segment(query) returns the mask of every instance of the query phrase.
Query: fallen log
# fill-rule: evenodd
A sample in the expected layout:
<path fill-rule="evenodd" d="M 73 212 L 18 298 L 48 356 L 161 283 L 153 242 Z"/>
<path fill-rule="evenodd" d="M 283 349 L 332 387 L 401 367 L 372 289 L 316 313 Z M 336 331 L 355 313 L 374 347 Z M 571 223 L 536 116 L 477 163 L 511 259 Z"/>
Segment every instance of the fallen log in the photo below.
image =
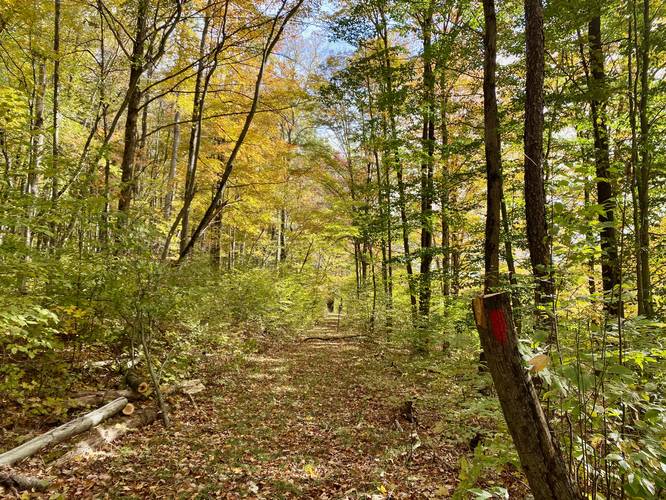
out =
<path fill-rule="evenodd" d="M 317 340 L 320 341 L 335 341 L 348 339 L 355 338 L 367 338 L 368 335 L 353 335 L 331 336 L 312 336 L 304 338 L 303 341 Z"/>
<path fill-rule="evenodd" d="M 128 387 L 137 392 L 141 394 L 147 395 L 150 389 L 148 382 L 133 369 L 128 369 L 125 374 L 125 381 Z"/>
<path fill-rule="evenodd" d="M 0 454 L 0 465 L 12 465 L 17 462 L 32 455 L 38 451 L 48 446 L 59 443 L 73 436 L 80 434 L 97 425 L 104 420 L 116 414 L 122 410 L 128 402 L 127 398 L 120 397 L 102 407 L 95 410 L 47 432 L 15 448 L 4 453 Z"/>
<path fill-rule="evenodd" d="M 10 467 L 0 468 L 0 486 L 3 486 L 11 490 L 25 490 L 44 491 L 48 488 L 50 481 L 37 478 L 36 477 L 26 476 L 16 473 Z"/>
<path fill-rule="evenodd" d="M 49 465 L 49 469 L 62 467 L 71 461 L 84 459 L 94 454 L 96 450 L 122 436 L 128 432 L 152 423 L 157 419 L 158 413 L 153 407 L 140 410 L 135 410 L 130 418 L 125 418 L 114 424 L 106 426 L 98 426 L 91 429 L 89 436 L 78 442 L 74 448 L 63 455 Z"/>
<path fill-rule="evenodd" d="M 130 401 L 135 401 L 145 398 L 145 395 L 131 390 L 107 390 L 105 391 L 93 391 L 76 393 L 72 395 L 68 401 L 68 408 L 83 408 L 101 405 L 118 398 L 123 397 Z"/>

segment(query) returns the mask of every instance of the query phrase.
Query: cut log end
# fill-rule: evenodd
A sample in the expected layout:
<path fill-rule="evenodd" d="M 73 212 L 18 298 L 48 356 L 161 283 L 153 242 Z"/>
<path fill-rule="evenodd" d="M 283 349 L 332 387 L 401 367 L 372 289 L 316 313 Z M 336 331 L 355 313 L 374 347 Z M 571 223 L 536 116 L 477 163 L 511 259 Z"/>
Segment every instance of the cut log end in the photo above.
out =
<path fill-rule="evenodd" d="M 132 415 L 135 411 L 135 406 L 131 403 L 129 403 L 123 408 L 122 413 L 122 414 L 127 416 Z"/>

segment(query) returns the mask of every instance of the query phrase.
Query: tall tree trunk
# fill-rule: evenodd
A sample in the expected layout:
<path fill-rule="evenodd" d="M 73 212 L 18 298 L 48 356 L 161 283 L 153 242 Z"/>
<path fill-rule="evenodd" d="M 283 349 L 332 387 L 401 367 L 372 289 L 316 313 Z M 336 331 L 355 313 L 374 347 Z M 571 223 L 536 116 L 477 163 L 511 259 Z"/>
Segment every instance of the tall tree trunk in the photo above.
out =
<path fill-rule="evenodd" d="M 148 0 L 139 0 L 137 8 L 137 21 L 133 43 L 129 81 L 123 155 L 121 165 L 121 187 L 117 210 L 126 218 L 130 207 L 134 191 L 134 166 L 137 143 L 137 127 L 141 104 L 142 93 L 139 85 L 141 77 L 145 68 L 145 46 L 147 31 Z"/>
<path fill-rule="evenodd" d="M 219 209 L 211 225 L 211 234 L 212 242 L 210 251 L 211 267 L 216 271 L 220 270 L 222 261 L 221 247 L 222 225 L 222 210 Z"/>
<path fill-rule="evenodd" d="M 279 211 L 279 229 L 277 243 L 277 262 L 278 264 L 285 261 L 287 256 L 286 241 L 286 221 L 287 217 L 286 210 L 283 206 Z"/>
<path fill-rule="evenodd" d="M 544 74 L 545 70 L 544 47 L 543 6 L 541 0 L 525 0 L 526 40 L 526 93 L 524 131 L 524 188 L 527 237 L 532 271 L 536 281 L 536 301 L 538 309 L 538 325 L 547 331 L 548 345 L 555 342 L 555 331 L 552 316 L 547 309 L 551 309 L 554 296 L 553 284 L 550 275 L 550 260 L 546 214 L 546 202 L 543 166 L 544 94 Z"/>
<path fill-rule="evenodd" d="M 502 229 L 504 233 L 504 240 L 505 258 L 507 265 L 510 285 L 517 285 L 515 261 L 513 253 L 512 236 L 511 228 L 507 209 L 503 183 L 503 179 L 502 177 L 501 198 L 501 213 Z M 512 301 L 512 302 L 515 306 L 516 302 Z M 512 293 L 512 297 L 516 296 Z"/>
<path fill-rule="evenodd" d="M 99 86 L 100 90 L 99 97 L 100 101 L 99 104 L 102 115 L 101 117 L 104 137 L 109 137 L 108 109 L 105 105 L 106 97 L 106 52 L 104 22 L 104 18 L 102 14 L 101 0 L 98 0 L 99 24 L 99 49 L 100 53 L 99 64 Z M 110 212 L 111 208 L 110 189 L 111 165 L 108 152 L 103 153 L 104 167 L 104 184 L 103 188 L 104 204 L 102 211 L 101 225 L 100 230 L 100 247 L 103 247 L 107 242 L 109 237 L 110 223 Z"/>
<path fill-rule="evenodd" d="M 390 154 L 396 174 L 398 193 L 398 204 L 400 216 L 403 247 L 410 299 L 413 323 L 417 318 L 417 298 L 416 289 L 413 277 L 412 258 L 410 248 L 405 188 L 403 174 L 403 168 L 398 149 L 398 138 L 395 111 L 393 104 L 394 93 L 393 84 L 393 68 L 390 59 L 390 45 L 388 37 L 388 27 L 385 12 L 382 11 L 381 37 L 383 45 L 383 58 L 385 77 L 386 92 L 388 96 L 387 110 L 390 133 Z"/>
<path fill-rule="evenodd" d="M 442 76 L 440 86 L 445 95 L 441 103 L 441 148 L 442 164 L 440 192 L 441 216 L 441 240 L 442 262 L 442 292 L 443 296 L 448 297 L 451 293 L 451 253 L 450 218 L 449 214 L 451 198 L 449 192 L 449 153 L 448 148 L 449 144 L 448 123 L 447 111 L 448 103 L 448 90 L 445 91 L 445 85 L 444 76 Z M 444 75 L 443 69 L 441 74 Z"/>
<path fill-rule="evenodd" d="M 29 222 L 36 215 L 36 204 L 39 193 L 45 142 L 44 131 L 44 122 L 46 79 L 46 62 L 42 56 L 35 56 L 35 73 L 33 106 L 32 129 L 30 157 L 29 169 L 27 178 L 26 191 L 30 198 L 30 204 L 28 214 Z M 32 247 L 33 237 L 31 223 L 26 224 L 25 235 L 25 243 L 28 248 Z"/>
<path fill-rule="evenodd" d="M 643 18 L 642 41 L 640 48 L 641 63 L 640 68 L 640 101 L 639 105 L 640 123 L 640 147 L 641 159 L 637 185 L 639 206 L 639 215 L 640 225 L 639 232 L 640 252 L 639 256 L 640 264 L 639 286 L 641 290 L 642 308 L 639 304 L 640 313 L 649 317 L 654 314 L 652 299 L 649 254 L 650 241 L 649 234 L 650 221 L 649 216 L 649 184 L 651 173 L 650 126 L 648 115 L 649 100 L 650 30 L 651 32 L 650 5 L 650 0 L 643 0 Z"/>
<path fill-rule="evenodd" d="M 179 124 L 180 116 L 180 112 L 178 108 L 175 108 L 172 143 L 170 165 L 167 182 L 167 191 L 164 204 L 164 215 L 165 219 L 170 219 L 172 211 L 175 188 L 175 181 L 177 170 L 179 143 L 180 145 L 180 128 Z"/>
<path fill-rule="evenodd" d="M 459 236 L 458 232 L 451 232 L 451 267 L 452 271 L 451 284 L 451 291 L 453 296 L 458 297 L 461 287 L 461 277 L 460 270 L 462 253 L 461 252 Z"/>
<path fill-rule="evenodd" d="M 627 65 L 629 106 L 628 115 L 631 133 L 631 144 L 630 165 L 632 209 L 634 232 L 634 242 L 636 273 L 638 315 L 645 315 L 645 303 L 643 295 L 643 289 L 641 263 L 641 241 L 640 228 L 641 224 L 640 217 L 638 191 L 639 162 L 637 122 L 636 118 L 638 105 L 638 75 L 634 75 L 634 51 L 638 59 L 637 36 L 637 17 L 635 1 L 631 0 L 628 4 L 628 34 Z"/>
<path fill-rule="evenodd" d="M 366 77 L 366 87 L 368 94 L 368 108 L 370 128 L 370 136 L 372 156 L 374 163 L 376 177 L 377 197 L 377 203 L 381 228 L 380 244 L 381 250 L 381 271 L 387 319 L 387 326 L 390 326 L 391 319 L 392 299 L 392 287 L 390 281 L 391 276 L 390 249 L 391 230 L 390 229 L 390 199 L 387 193 L 388 189 L 388 174 L 383 181 L 382 169 L 377 144 L 376 117 L 374 111 L 374 100 L 369 77 Z"/>
<path fill-rule="evenodd" d="M 595 260 L 594 255 L 592 252 L 587 261 L 588 271 L 588 290 L 591 296 L 596 293 L 595 270 Z M 589 189 L 586 182 L 586 186 L 584 188 L 584 207 L 588 209 L 590 202 L 590 196 Z M 589 229 L 586 233 L 586 237 L 587 243 L 590 248 L 594 247 L 594 241 L 592 233 Z"/>
<path fill-rule="evenodd" d="M 601 22 L 598 10 L 588 23 L 589 69 L 588 85 L 590 93 L 591 119 L 594 138 L 595 158 L 597 185 L 597 201 L 603 210 L 598 219 L 601 225 L 601 261 L 603 290 L 606 297 L 604 307 L 609 314 L 614 316 L 622 313 L 621 299 L 616 296 L 616 288 L 619 284 L 621 278 L 614 215 L 616 202 L 612 187 L 610 167 L 609 138 L 605 109 L 607 97 L 606 92 L 604 65 L 604 59 L 601 36 Z"/>
<path fill-rule="evenodd" d="M 494 0 L 483 0 L 484 19 L 485 23 L 484 40 L 484 74 L 483 83 L 484 105 L 484 138 L 486 165 L 487 189 L 487 206 L 485 226 L 484 258 L 485 270 L 484 289 L 487 294 L 499 284 L 499 259 L 501 195 L 501 147 L 496 92 L 496 38 L 497 34 L 496 13 Z"/>
<path fill-rule="evenodd" d="M 53 172 L 52 185 L 52 199 L 55 200 L 58 190 L 59 158 L 59 122 L 58 118 L 59 110 L 59 92 L 60 70 L 60 30 L 61 8 L 61 0 L 54 0 L 54 31 L 53 40 L 54 64 L 53 68 L 52 119 L 52 167 Z"/>
<path fill-rule="evenodd" d="M 208 13 L 209 0 L 205 13 L 204 22 L 199 47 L 199 59 L 195 81 L 193 97 L 193 106 L 191 120 L 191 125 L 188 149 L 188 158 L 183 199 L 183 211 L 181 220 L 180 251 L 182 252 L 186 246 L 190 237 L 190 205 L 195 195 L 196 183 L 196 173 L 199 151 L 201 142 L 202 124 L 204 101 L 202 87 L 204 77 L 205 63 L 204 58 L 210 21 L 209 11 Z"/>
<path fill-rule="evenodd" d="M 431 266 L 433 258 L 432 249 L 433 245 L 432 212 L 435 135 L 435 105 L 434 101 L 435 79 L 432 64 L 432 28 L 433 6 L 429 3 L 424 14 L 422 29 L 423 39 L 423 84 L 424 90 L 422 140 L 421 187 L 421 244 L 420 267 L 419 312 L 423 321 L 427 320 L 430 310 L 431 288 Z"/>

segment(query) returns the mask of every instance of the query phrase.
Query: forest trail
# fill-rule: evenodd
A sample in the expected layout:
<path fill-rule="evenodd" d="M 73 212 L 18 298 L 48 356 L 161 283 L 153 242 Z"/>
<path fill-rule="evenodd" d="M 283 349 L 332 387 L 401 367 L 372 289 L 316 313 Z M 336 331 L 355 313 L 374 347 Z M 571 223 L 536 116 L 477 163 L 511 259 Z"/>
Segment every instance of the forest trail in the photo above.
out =
<path fill-rule="evenodd" d="M 194 395 L 194 403 L 183 396 L 171 400 L 172 427 L 165 430 L 159 421 L 119 439 L 83 462 L 70 463 L 65 470 L 50 471 L 56 478 L 51 491 L 61 492 L 64 498 L 356 498 L 450 498 L 463 480 L 463 492 L 475 485 L 505 485 L 515 498 L 522 498 L 524 487 L 511 472 L 461 472 L 461 462 L 470 467 L 474 456 L 469 444 L 478 429 L 492 437 L 494 423 L 483 418 L 483 401 L 472 382 L 479 379 L 472 364 L 468 368 L 450 352 L 440 354 L 436 361 L 443 371 L 432 369 L 434 359 L 424 360 L 380 341 L 357 336 L 333 340 L 303 340 L 309 336 L 329 338 L 350 335 L 339 328 L 337 315 L 331 314 L 299 339 L 259 342 L 248 352 L 232 356 L 225 350 L 202 353 L 195 374 L 206 385 L 206 391 Z M 44 468 L 34 461 L 21 467 L 25 471 L 43 475 Z M 52 453 L 60 453 L 65 445 L 59 445 Z"/>
<path fill-rule="evenodd" d="M 261 345 L 256 352 L 234 359 L 211 353 L 202 358 L 200 376 L 208 390 L 195 396 L 196 407 L 183 397 L 172 404 L 172 427 L 165 431 L 159 422 L 123 438 L 86 463 L 75 463 L 59 477 L 54 487 L 69 497 L 152 498 L 386 498 L 390 492 L 394 498 L 430 498 L 450 496 L 456 487 L 460 456 L 470 451 L 465 446 L 444 437 L 439 423 L 444 410 L 426 395 L 427 385 L 434 380 L 432 375 L 415 377 L 398 369 L 401 352 L 390 355 L 378 344 L 353 339 L 341 341 L 293 341 Z M 337 336 L 337 316 L 330 315 L 309 333 L 314 336 Z M 404 413 L 405 403 L 413 399 L 417 423 L 411 423 Z"/>

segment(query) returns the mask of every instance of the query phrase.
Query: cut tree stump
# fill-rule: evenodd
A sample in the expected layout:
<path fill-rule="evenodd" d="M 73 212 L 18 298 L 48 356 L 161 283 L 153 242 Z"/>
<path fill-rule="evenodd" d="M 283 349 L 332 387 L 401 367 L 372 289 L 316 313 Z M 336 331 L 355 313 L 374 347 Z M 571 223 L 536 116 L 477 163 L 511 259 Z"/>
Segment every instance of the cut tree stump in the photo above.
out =
<path fill-rule="evenodd" d="M 80 434 L 97 425 L 104 420 L 118 413 L 125 407 L 128 402 L 126 398 L 122 397 L 114 400 L 106 405 L 69 422 L 47 432 L 19 446 L 0 455 L 0 465 L 12 465 L 17 462 L 32 455 L 38 451 L 48 446 L 59 443 L 73 436 Z"/>
<path fill-rule="evenodd" d="M 24 490 L 45 491 L 50 484 L 50 481 L 37 478 L 36 477 L 26 476 L 16 473 L 9 467 L 0 467 L 0 485 L 11 490 Z"/>
<path fill-rule="evenodd" d="M 63 455 L 49 465 L 49 469 L 54 467 L 59 468 L 74 460 L 81 460 L 94 454 L 96 450 L 122 436 L 128 432 L 150 424 L 157 420 L 158 412 L 153 408 L 144 408 L 146 409 L 136 410 L 129 418 L 125 418 L 115 424 L 103 426 L 98 426 L 92 429 L 89 436 L 78 442 L 74 448 Z"/>
<path fill-rule="evenodd" d="M 472 304 L 475 320 L 490 373 L 494 383 L 506 422 L 534 497 L 539 500 L 565 500 L 582 498 L 571 480 L 556 441 L 551 434 L 537 395 L 518 348 L 518 343 L 513 321 L 509 297 L 507 293 L 497 293 L 477 297 Z"/>

